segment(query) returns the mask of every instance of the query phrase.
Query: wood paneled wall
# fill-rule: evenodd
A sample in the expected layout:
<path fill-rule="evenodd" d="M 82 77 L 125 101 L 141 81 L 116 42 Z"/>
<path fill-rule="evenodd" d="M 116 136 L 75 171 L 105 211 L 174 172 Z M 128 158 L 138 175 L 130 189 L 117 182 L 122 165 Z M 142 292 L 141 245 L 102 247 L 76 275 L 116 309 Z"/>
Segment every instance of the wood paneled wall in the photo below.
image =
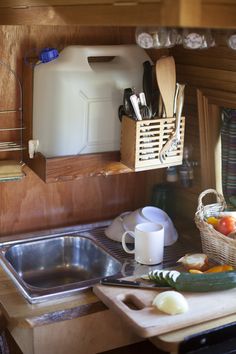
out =
<path fill-rule="evenodd" d="M 217 47 L 206 50 L 190 50 L 184 49 L 180 46 L 176 47 L 172 50 L 177 66 L 177 78 L 179 82 L 184 82 L 187 84 L 186 91 L 185 110 L 186 122 L 186 143 L 192 145 L 193 149 L 193 160 L 197 161 L 199 165 L 194 170 L 195 176 L 193 188 L 185 190 L 177 187 L 175 201 L 179 214 L 189 218 L 193 219 L 197 206 L 197 199 L 199 194 L 202 190 L 201 175 L 201 161 L 200 150 L 199 127 L 199 121 L 197 105 L 197 89 L 210 89 L 222 91 L 225 93 L 236 93 L 236 52 L 228 48 L 226 44 L 226 33 L 220 32 L 216 34 Z M 201 147 L 202 152 L 204 155 L 204 147 Z"/>
<path fill-rule="evenodd" d="M 0 183 L 0 236 L 32 230 L 42 229 L 96 220 L 111 218 L 126 210 L 132 210 L 149 202 L 152 185 L 164 181 L 164 169 L 148 172 L 113 176 L 84 178 L 77 181 L 63 182 L 52 184 L 44 184 L 26 165 L 25 169 L 26 177 L 20 182 L 10 182 Z M 199 165 L 195 170 L 194 188 L 184 189 L 177 187 L 173 201 L 179 214 L 183 215 L 188 218 L 193 219 L 197 204 L 197 198 L 201 190 L 201 177 L 199 133 L 197 102 L 196 89 L 201 88 L 210 88 L 231 92 L 236 92 L 236 53 L 225 46 L 224 35 L 222 32 L 218 47 L 203 51 L 192 50 L 186 50 L 181 47 L 175 47 L 171 52 L 175 58 L 177 66 L 177 80 L 187 84 L 186 91 L 185 111 L 186 121 L 186 142 L 193 145 L 193 159 L 198 161 Z M 134 28 L 61 26 L 0 26 L 0 59 L 7 63 L 14 68 L 22 81 L 22 66 L 24 58 L 33 54 L 45 47 L 56 47 L 60 50 L 68 44 L 120 44 L 134 43 Z M 11 80 L 7 80 L 5 75 L 0 67 L 0 108 L 6 109 L 18 104 L 18 95 L 15 85 Z M 148 53 L 154 61 L 164 53 L 153 50 Z M 10 158 L 10 155 L 0 155 L 0 159 Z"/>
<path fill-rule="evenodd" d="M 157 183 L 162 179 L 163 170 L 140 173 L 135 173 L 104 177 L 83 178 L 77 181 L 64 182 L 49 184 L 42 182 L 26 165 L 24 169 L 27 175 L 21 182 L 8 182 L 0 183 L 0 236 L 28 231 L 81 223 L 112 218 L 124 211 L 133 210 L 148 203 L 152 184 Z M 134 42 L 134 30 L 126 28 L 81 27 L 77 26 L 41 26 L 0 26 L 0 59 L 9 64 L 17 73 L 22 81 L 22 66 L 24 59 L 45 47 L 55 47 L 61 49 L 69 44 L 126 44 Z M 0 81 L 0 109 L 6 109 L 17 104 L 18 94 L 14 82 L 8 81 L 3 72 Z M 1 155 L 0 159 L 11 158 L 13 154 Z"/>

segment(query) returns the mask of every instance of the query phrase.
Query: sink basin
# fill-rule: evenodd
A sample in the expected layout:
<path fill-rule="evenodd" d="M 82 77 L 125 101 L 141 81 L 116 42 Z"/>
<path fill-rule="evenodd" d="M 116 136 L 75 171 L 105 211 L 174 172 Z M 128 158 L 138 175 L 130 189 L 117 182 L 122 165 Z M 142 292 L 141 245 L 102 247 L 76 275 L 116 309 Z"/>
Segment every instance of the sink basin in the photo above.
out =
<path fill-rule="evenodd" d="M 98 282 L 102 277 L 113 276 L 120 272 L 122 265 L 117 259 L 112 256 L 94 240 L 84 236 L 78 235 L 65 235 L 14 243 L 9 245 L 3 245 L 0 249 L 0 260 L 2 265 L 20 290 L 25 298 L 31 303 L 39 302 L 64 295 L 68 295 L 89 287 Z"/>

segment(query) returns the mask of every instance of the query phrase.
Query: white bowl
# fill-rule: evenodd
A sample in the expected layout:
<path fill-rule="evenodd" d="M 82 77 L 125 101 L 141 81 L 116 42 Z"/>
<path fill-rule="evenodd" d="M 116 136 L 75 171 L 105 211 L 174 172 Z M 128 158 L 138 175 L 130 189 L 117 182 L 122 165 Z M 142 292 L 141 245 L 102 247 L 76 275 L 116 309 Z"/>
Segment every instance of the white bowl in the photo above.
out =
<path fill-rule="evenodd" d="M 126 231 L 123 225 L 123 217 L 126 215 L 130 214 L 132 212 L 125 212 L 115 218 L 112 222 L 105 230 L 105 234 L 108 238 L 118 242 L 122 242 L 122 236 L 125 231 Z M 134 239 L 131 236 L 127 235 L 126 240 L 127 243 L 134 243 Z"/>
<path fill-rule="evenodd" d="M 177 240 L 178 236 L 177 232 L 174 226 L 172 221 L 167 214 L 161 209 L 151 206 L 146 206 L 146 207 L 138 209 L 124 216 L 123 221 L 123 226 L 126 231 L 129 230 L 134 231 L 136 225 L 140 223 L 148 221 L 158 223 L 163 225 L 164 229 L 164 245 L 167 246 L 172 245 Z"/>
<path fill-rule="evenodd" d="M 123 217 L 123 224 L 124 228 L 126 231 L 131 230 L 129 231 L 134 231 L 136 225 L 140 223 L 146 222 L 147 220 L 141 213 L 141 209 L 134 210 L 136 211 L 131 212 Z"/>

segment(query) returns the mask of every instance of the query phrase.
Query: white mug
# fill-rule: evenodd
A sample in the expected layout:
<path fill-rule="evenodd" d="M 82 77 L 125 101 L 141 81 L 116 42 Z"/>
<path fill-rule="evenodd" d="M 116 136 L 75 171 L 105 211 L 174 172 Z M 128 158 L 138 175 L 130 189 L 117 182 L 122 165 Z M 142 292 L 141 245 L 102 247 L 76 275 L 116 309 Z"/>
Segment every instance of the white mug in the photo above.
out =
<path fill-rule="evenodd" d="M 135 260 L 139 263 L 147 265 L 153 265 L 161 263 L 163 261 L 164 247 L 164 229 L 162 225 L 155 223 L 146 222 L 146 223 L 137 224 L 134 231 L 126 231 L 122 236 L 122 246 L 126 253 L 135 254 Z M 128 234 L 134 238 L 134 249 L 130 250 L 126 245 L 126 235 Z"/>

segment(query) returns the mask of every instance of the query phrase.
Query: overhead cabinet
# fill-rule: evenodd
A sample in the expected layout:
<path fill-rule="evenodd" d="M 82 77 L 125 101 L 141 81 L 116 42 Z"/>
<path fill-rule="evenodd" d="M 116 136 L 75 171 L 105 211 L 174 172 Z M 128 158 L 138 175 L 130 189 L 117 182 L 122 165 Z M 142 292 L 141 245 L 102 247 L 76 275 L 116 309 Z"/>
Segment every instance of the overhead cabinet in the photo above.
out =
<path fill-rule="evenodd" d="M 3 0 L 0 5 L 0 24 L 45 25 L 51 24 L 52 25 L 78 24 L 83 25 L 142 26 L 140 25 L 153 26 L 203 27 L 226 28 L 235 28 L 236 24 L 235 20 L 236 16 L 236 4 L 234 0 L 87 0 L 72 0 L 68 1 L 62 0 L 48 0 L 47 2 L 38 0 Z"/>

